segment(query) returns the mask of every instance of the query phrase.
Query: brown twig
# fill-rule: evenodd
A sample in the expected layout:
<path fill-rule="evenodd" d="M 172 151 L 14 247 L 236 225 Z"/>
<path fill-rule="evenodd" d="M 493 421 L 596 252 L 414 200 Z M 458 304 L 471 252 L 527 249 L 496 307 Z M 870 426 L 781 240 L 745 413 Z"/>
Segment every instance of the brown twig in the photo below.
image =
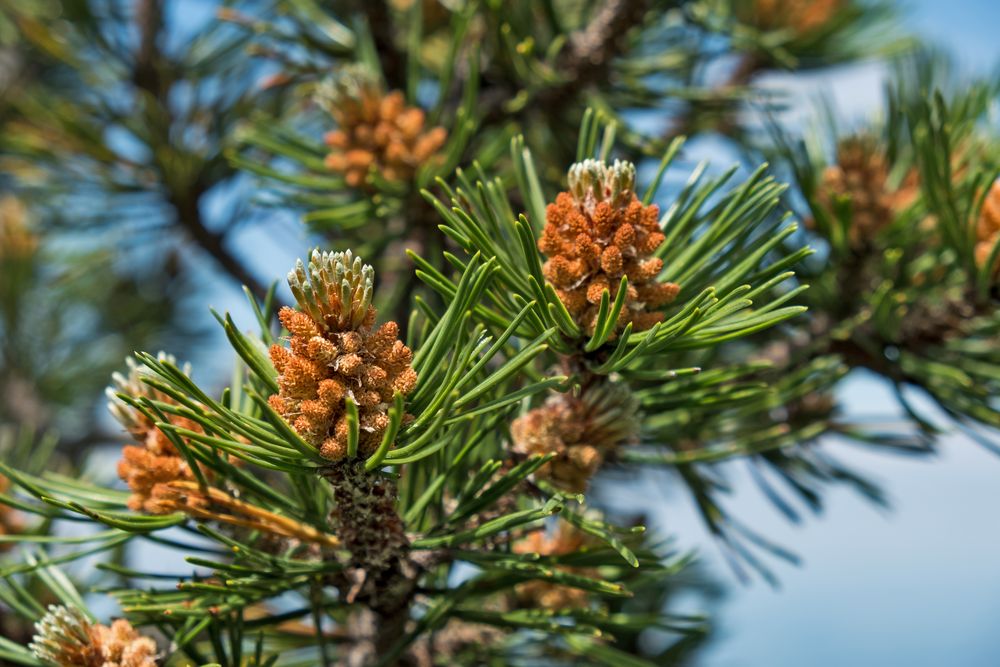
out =
<path fill-rule="evenodd" d="M 633 26 L 640 24 L 649 4 L 647 0 L 606 0 L 586 28 L 575 32 L 570 35 L 567 47 L 557 60 L 557 69 L 562 78 L 560 83 L 540 90 L 530 104 L 525 104 L 522 110 L 559 108 L 593 83 L 607 77 L 611 62 L 623 51 L 627 34 Z M 495 84 L 483 90 L 481 108 L 485 109 L 484 122 L 495 122 L 505 116 L 504 104 L 516 95 L 513 84 Z"/>
<path fill-rule="evenodd" d="M 164 25 L 162 0 L 139 0 L 136 5 L 135 21 L 139 36 L 139 45 L 134 55 L 132 79 L 137 88 L 147 93 L 156 103 L 165 122 L 155 124 L 156 134 L 155 141 L 163 148 L 171 145 L 170 133 L 174 116 L 167 98 L 171 81 L 163 75 L 166 70 L 160 42 Z M 241 261 L 226 248 L 223 235 L 206 227 L 200 208 L 200 201 L 209 186 L 196 177 L 180 186 L 175 179 L 162 178 L 167 194 L 167 201 L 174 210 L 177 225 L 183 229 L 191 239 L 208 253 L 226 273 L 239 283 L 247 286 L 257 299 L 263 300 L 267 293 L 266 287 L 251 274 Z M 161 172 L 165 172 L 167 167 L 160 165 Z M 155 154 L 160 155 L 163 150 L 155 150 Z"/>
<path fill-rule="evenodd" d="M 393 25 L 391 19 L 388 5 L 385 0 L 362 0 L 361 6 L 366 16 L 372 35 L 386 82 L 390 89 L 404 89 L 406 85 L 406 65 L 403 56 L 396 47 L 392 30 Z"/>
<path fill-rule="evenodd" d="M 227 249 L 224 235 L 209 229 L 204 223 L 199 204 L 201 194 L 171 192 L 168 198 L 175 211 L 177 224 L 185 230 L 190 238 L 214 259 L 218 265 L 238 283 L 246 286 L 257 299 L 263 301 L 266 297 L 268 290 L 247 268 L 240 260 Z"/>
<path fill-rule="evenodd" d="M 181 493 L 186 498 L 201 496 L 207 501 L 209 508 L 193 505 L 179 500 L 177 509 L 197 518 L 225 523 L 329 547 L 337 548 L 341 545 L 337 537 L 319 531 L 315 528 L 249 503 L 239 500 L 219 489 L 209 488 L 202 489 L 196 481 L 173 481 L 167 485 L 173 491 Z M 216 508 L 223 508 L 229 510 L 234 514 L 221 514 Z"/>

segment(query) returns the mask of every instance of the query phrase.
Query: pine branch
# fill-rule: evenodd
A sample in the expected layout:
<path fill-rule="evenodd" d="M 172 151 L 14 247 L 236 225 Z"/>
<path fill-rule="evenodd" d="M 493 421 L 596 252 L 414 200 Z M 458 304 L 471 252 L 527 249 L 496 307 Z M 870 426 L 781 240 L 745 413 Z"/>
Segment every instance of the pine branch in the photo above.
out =
<path fill-rule="evenodd" d="M 579 96 L 591 85 L 606 78 L 613 60 L 624 51 L 630 29 L 640 24 L 649 6 L 648 0 L 605 0 L 586 27 L 571 34 L 566 48 L 559 56 L 557 68 L 561 81 L 554 85 L 542 88 L 535 93 L 534 102 L 523 105 L 521 114 L 533 109 L 559 108 L 569 100 Z M 484 123 L 492 123 L 507 115 L 503 106 L 518 93 L 518 88 L 512 84 L 498 85 L 486 82 L 480 99 Z"/>

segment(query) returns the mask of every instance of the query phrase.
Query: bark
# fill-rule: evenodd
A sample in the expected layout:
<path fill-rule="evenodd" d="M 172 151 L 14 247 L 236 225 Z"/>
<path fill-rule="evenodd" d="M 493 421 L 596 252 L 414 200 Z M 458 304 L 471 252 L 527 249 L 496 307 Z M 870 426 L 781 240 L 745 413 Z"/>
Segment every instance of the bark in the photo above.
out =
<path fill-rule="evenodd" d="M 353 616 L 351 625 L 354 644 L 345 657 L 346 664 L 359 667 L 370 664 L 403 637 L 410 614 L 409 610 L 423 566 L 411 556 L 403 522 L 396 510 L 397 494 L 395 483 L 377 472 L 367 472 L 361 460 L 347 459 L 329 466 L 323 474 L 332 487 L 336 506 L 331 519 L 344 550 L 349 554 L 343 574 L 337 584 L 346 603 L 359 605 L 360 609 Z M 406 664 L 404 658 L 395 664 Z"/>
<path fill-rule="evenodd" d="M 578 95 L 591 84 L 607 78 L 611 63 L 625 49 L 627 34 L 632 27 L 641 23 L 649 4 L 648 0 L 606 0 L 586 28 L 570 34 L 568 45 L 558 60 L 557 67 L 563 78 L 562 82 L 539 92 L 532 103 L 524 106 L 524 110 L 559 108 Z M 497 85 L 483 91 L 482 108 L 486 109 L 483 122 L 495 121 L 504 116 L 503 105 L 515 95 L 514 87 L 509 85 Z"/>

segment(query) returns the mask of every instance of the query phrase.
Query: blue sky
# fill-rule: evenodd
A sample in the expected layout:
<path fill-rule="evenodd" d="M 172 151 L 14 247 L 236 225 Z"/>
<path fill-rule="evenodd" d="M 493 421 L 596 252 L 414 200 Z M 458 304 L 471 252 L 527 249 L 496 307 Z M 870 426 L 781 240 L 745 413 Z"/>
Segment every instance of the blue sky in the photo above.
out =
<path fill-rule="evenodd" d="M 990 70 L 1000 63 L 1000 43 L 996 35 L 996 23 L 1000 16 L 1000 5 L 994 0 L 905 0 L 902 13 L 907 25 L 924 38 L 944 47 L 956 55 L 965 66 L 981 70 Z"/>

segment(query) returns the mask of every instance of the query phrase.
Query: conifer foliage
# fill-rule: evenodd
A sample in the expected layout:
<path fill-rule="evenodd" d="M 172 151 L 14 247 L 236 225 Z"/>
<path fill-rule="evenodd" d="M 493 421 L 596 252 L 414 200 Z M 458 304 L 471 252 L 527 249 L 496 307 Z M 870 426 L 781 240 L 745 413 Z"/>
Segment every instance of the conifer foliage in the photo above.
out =
<path fill-rule="evenodd" d="M 890 4 L 857 0 L 564 1 L 424 0 L 221 2 L 204 24 L 186 25 L 165 0 L 0 2 L 0 89 L 0 209 L 0 613 L 0 663 L 113 667 L 223 666 L 684 665 L 709 634 L 710 618 L 676 613 L 672 598 L 690 584 L 694 557 L 647 523 L 658 503 L 642 497 L 625 513 L 605 493 L 654 469 L 690 495 L 737 575 L 776 580 L 770 558 L 796 560 L 725 507 L 724 460 L 747 460 L 778 510 L 798 519 L 787 494 L 818 510 L 826 484 L 848 484 L 878 502 L 880 489 L 815 444 L 828 435 L 881 450 L 932 452 L 939 437 L 955 427 L 990 445 L 1000 424 L 997 296 L 1000 265 L 1000 165 L 988 112 L 1000 89 L 995 81 L 959 81 L 893 31 Z M 755 84 L 767 71 L 815 69 L 873 56 L 898 59 L 882 122 L 846 133 L 834 125 L 798 135 L 783 126 L 779 99 Z M 189 307 L 206 299 L 199 258 L 245 288 L 245 317 L 212 311 L 234 361 L 228 382 L 205 375 L 220 356 Z M 894 387 L 907 420 L 891 432 L 856 422 L 839 407 L 839 383 L 854 369 L 873 371 Z M 233 245 L 247 216 L 261 221 L 291 214 L 311 243 L 292 266 L 278 266 L 268 251 L 251 271 Z M 688 160 L 687 133 L 720 136 L 752 166 L 723 170 Z M 928 394 L 949 420 L 932 420 L 907 400 L 914 387 Z M 99 376 L 115 429 L 92 428 Z M 112 375 L 108 355 L 165 343 L 172 353 L 134 352 Z"/>

